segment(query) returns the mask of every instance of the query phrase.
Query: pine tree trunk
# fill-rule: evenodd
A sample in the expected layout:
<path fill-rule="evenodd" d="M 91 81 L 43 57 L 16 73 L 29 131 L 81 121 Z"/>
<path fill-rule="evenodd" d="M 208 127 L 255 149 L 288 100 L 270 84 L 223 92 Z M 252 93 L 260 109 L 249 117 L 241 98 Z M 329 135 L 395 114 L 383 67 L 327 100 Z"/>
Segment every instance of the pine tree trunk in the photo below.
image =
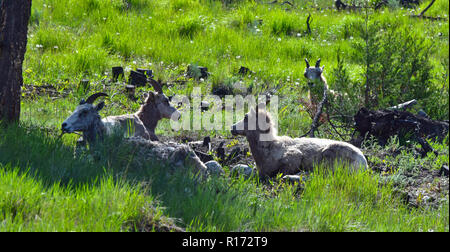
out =
<path fill-rule="evenodd" d="M 19 121 L 20 111 L 20 91 L 23 83 L 22 70 L 22 63 L 24 59 L 24 55 L 26 50 L 27 39 L 28 21 L 31 14 L 31 0 L 0 0 L 0 121 L 8 123 Z"/>

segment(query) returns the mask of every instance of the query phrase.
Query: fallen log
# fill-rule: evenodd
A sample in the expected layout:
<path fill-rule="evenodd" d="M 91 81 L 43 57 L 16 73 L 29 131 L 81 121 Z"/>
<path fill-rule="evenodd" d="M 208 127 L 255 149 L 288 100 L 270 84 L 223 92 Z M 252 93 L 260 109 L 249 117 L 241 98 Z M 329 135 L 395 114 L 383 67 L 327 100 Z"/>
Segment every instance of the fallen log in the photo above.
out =
<path fill-rule="evenodd" d="M 375 137 L 378 141 L 380 145 L 385 145 L 390 137 L 397 136 L 401 138 L 408 137 L 408 136 L 422 145 L 422 149 L 421 154 L 423 155 L 433 150 L 426 140 L 427 139 L 442 141 L 449 132 L 449 123 L 446 121 L 436 121 L 420 115 L 415 115 L 407 111 L 393 110 L 388 109 L 372 111 L 365 108 L 361 108 L 354 117 L 355 123 L 355 129 L 362 137 L 371 136 Z"/>
<path fill-rule="evenodd" d="M 412 99 L 414 100 L 411 100 L 401 104 L 388 108 L 390 110 L 405 110 L 417 104 L 417 100 L 416 99 Z"/>

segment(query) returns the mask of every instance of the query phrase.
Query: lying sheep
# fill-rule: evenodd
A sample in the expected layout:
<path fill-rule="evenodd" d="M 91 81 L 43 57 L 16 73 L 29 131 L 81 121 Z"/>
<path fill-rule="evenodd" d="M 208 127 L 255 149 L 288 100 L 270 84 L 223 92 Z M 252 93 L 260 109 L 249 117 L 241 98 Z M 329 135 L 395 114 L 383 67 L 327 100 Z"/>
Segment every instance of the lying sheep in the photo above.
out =
<path fill-rule="evenodd" d="M 342 161 L 349 164 L 350 169 L 354 170 L 367 168 L 367 163 L 366 159 L 361 151 L 353 145 L 343 142 L 326 139 L 310 138 L 292 138 L 285 136 L 278 136 L 269 113 L 264 110 L 253 109 L 245 115 L 244 119 L 233 125 L 231 132 L 234 135 L 241 135 L 246 136 L 248 142 L 260 176 L 265 177 L 265 176 L 272 177 L 279 173 L 287 174 L 295 174 L 301 171 L 312 171 L 315 165 L 320 164 L 324 167 L 332 167 L 336 161 Z"/>
<path fill-rule="evenodd" d="M 168 98 L 162 93 L 155 92 L 150 91 L 145 102 L 136 113 L 114 116 L 109 116 L 103 119 L 102 120 L 109 134 L 116 126 L 129 131 L 130 126 L 134 136 L 139 136 L 154 141 L 158 141 L 158 138 L 155 133 L 155 129 L 159 120 L 163 118 L 178 120 L 181 115 L 177 109 L 170 105 Z"/>
<path fill-rule="evenodd" d="M 145 102 L 136 113 L 107 117 L 102 120 L 109 134 L 115 127 L 119 127 L 122 129 L 126 129 L 126 132 L 134 132 L 133 136 L 138 136 L 155 141 L 159 141 L 155 133 L 155 129 L 159 120 L 163 118 L 178 120 L 181 116 L 180 112 L 177 109 L 170 105 L 168 97 L 164 94 L 160 85 L 156 81 L 152 80 L 150 81 L 157 92 L 155 93 L 151 91 L 149 92 Z"/>
<path fill-rule="evenodd" d="M 73 113 L 62 123 L 61 128 L 64 133 L 72 133 L 77 131 L 82 132 L 84 138 L 90 146 L 94 146 L 99 143 L 107 132 L 107 130 L 98 112 L 104 107 L 104 102 L 102 102 L 97 105 L 93 105 L 93 102 L 99 97 L 108 95 L 102 93 L 97 93 L 90 96 L 86 101 L 82 100 Z M 204 177 L 206 174 L 206 167 L 195 154 L 191 148 L 185 145 L 174 143 L 162 143 L 146 140 L 140 137 L 134 137 L 127 139 L 124 139 L 131 144 L 141 147 L 140 152 L 149 154 L 146 156 L 159 160 L 164 160 L 164 161 L 174 165 L 174 167 L 185 166 L 189 166 L 194 168 L 194 172 L 198 173 Z"/>

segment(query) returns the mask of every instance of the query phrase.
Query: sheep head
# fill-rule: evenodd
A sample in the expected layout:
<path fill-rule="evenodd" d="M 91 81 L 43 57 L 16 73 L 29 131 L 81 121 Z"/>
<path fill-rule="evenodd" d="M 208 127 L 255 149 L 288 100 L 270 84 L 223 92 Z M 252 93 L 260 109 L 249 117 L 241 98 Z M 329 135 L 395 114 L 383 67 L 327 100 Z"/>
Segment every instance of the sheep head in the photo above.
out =
<path fill-rule="evenodd" d="M 148 96 L 145 102 L 146 105 L 152 105 L 156 107 L 156 109 L 162 118 L 172 119 L 173 120 L 177 120 L 181 117 L 181 113 L 174 107 L 171 105 L 169 99 L 164 93 L 160 92 L 156 92 L 149 91 Z M 148 115 L 151 116 L 153 115 Z"/>
<path fill-rule="evenodd" d="M 324 68 L 324 66 L 320 67 L 320 63 L 321 59 L 318 59 L 314 67 L 311 67 L 307 59 L 305 57 L 306 67 L 304 74 L 305 77 L 313 82 L 320 80 L 321 80 L 321 76 L 323 72 Z"/>
<path fill-rule="evenodd" d="M 273 125 L 272 120 L 268 112 L 263 109 L 257 109 L 265 106 L 264 104 L 260 104 L 255 109 L 251 108 L 250 112 L 247 113 L 242 120 L 237 122 L 236 124 L 232 125 L 231 131 L 232 135 L 237 135 L 248 136 L 251 134 L 255 134 L 259 135 L 264 134 L 272 136 L 276 135 L 276 131 Z"/>
<path fill-rule="evenodd" d="M 87 98 L 86 100 L 82 99 L 79 104 L 76 108 L 74 112 L 62 123 L 61 128 L 64 133 L 72 133 L 76 131 L 86 132 L 95 125 L 98 121 L 101 121 L 100 115 L 98 113 L 104 106 L 104 102 L 100 102 L 98 105 L 93 105 L 93 103 L 98 97 L 105 96 L 109 96 L 104 93 L 95 93 Z"/>

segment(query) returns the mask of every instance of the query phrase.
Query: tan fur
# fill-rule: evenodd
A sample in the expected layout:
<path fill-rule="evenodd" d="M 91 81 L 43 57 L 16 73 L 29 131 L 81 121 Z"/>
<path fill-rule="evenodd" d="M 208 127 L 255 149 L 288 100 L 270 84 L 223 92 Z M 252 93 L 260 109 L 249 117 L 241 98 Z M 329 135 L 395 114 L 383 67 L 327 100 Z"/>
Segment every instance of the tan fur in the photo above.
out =
<path fill-rule="evenodd" d="M 140 136 L 145 139 L 151 139 L 149 133 L 144 125 L 140 119 L 134 114 L 127 114 L 123 115 L 115 116 L 110 116 L 102 119 L 103 123 L 105 126 L 107 134 L 111 134 L 116 126 L 125 130 L 125 135 L 131 133 L 133 134 L 129 136 Z"/>
<path fill-rule="evenodd" d="M 145 140 L 139 137 L 132 137 L 125 140 L 136 147 L 136 159 L 143 160 L 143 162 L 148 162 L 148 160 L 156 161 L 168 165 L 168 169 L 175 171 L 181 168 L 181 169 L 191 167 L 193 172 L 196 174 L 201 175 L 202 178 L 206 178 L 207 172 L 207 168 L 203 162 L 198 157 L 192 149 L 188 145 L 171 142 L 164 143 Z"/>
<path fill-rule="evenodd" d="M 133 136 L 138 136 L 154 141 L 159 141 L 155 133 L 155 129 L 159 120 L 163 118 L 172 119 L 172 114 L 175 118 L 179 118 L 180 114 L 177 109 L 171 106 L 167 97 L 162 93 L 154 93 L 150 91 L 148 96 L 145 102 L 136 113 L 116 116 L 111 116 L 107 117 L 102 120 L 105 125 L 108 133 L 111 132 L 114 127 L 118 126 L 125 130 L 125 135 L 129 132 L 134 132 Z"/>
<path fill-rule="evenodd" d="M 335 161 L 340 161 L 348 163 L 351 170 L 367 169 L 367 162 L 364 156 L 360 150 L 351 144 L 344 142 L 326 139 L 310 138 L 292 138 L 285 136 L 277 136 L 268 112 L 264 111 L 255 112 L 252 108 L 252 111 L 247 114 L 248 122 L 255 117 L 266 117 L 271 131 L 267 135 L 271 135 L 271 140 L 267 141 L 261 141 L 261 132 L 259 129 L 253 130 L 247 130 L 249 125 L 245 125 L 244 130 L 240 130 L 237 128 L 246 122 L 243 120 L 233 125 L 232 133 L 246 136 L 250 146 L 251 152 L 256 164 L 258 170 L 261 176 L 267 176 L 272 177 L 279 173 L 288 174 L 295 174 L 302 170 L 307 171 L 312 171 L 315 165 L 322 165 L 323 168 L 333 168 Z"/>

